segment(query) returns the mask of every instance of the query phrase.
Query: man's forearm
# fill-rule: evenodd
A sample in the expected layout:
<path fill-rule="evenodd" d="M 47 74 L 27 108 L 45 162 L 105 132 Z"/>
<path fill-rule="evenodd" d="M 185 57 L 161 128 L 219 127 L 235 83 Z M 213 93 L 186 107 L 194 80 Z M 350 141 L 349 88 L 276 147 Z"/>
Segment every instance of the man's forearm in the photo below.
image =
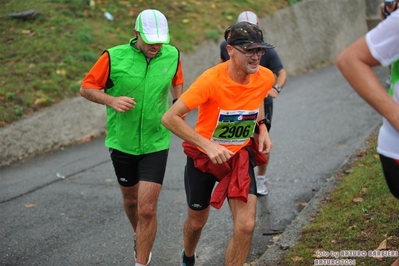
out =
<path fill-rule="evenodd" d="M 113 98 L 112 96 L 108 95 L 101 90 L 92 88 L 81 88 L 80 91 L 81 96 L 93 102 L 105 105 L 110 106 Z"/>
<path fill-rule="evenodd" d="M 286 71 L 284 70 L 286 69 L 281 69 L 277 74 L 277 76 L 275 84 L 279 85 L 282 89 L 286 83 L 288 79 L 288 75 Z"/>
<path fill-rule="evenodd" d="M 172 97 L 173 99 L 177 99 L 182 95 L 183 91 L 183 84 L 175 85 L 172 84 L 170 91 L 171 90 Z"/>

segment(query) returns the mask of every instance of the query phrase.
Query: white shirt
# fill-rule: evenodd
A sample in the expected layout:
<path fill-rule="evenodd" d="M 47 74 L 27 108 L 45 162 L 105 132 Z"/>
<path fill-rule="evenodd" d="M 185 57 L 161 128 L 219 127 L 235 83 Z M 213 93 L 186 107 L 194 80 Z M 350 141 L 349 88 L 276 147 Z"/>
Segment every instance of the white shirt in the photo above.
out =
<path fill-rule="evenodd" d="M 394 12 L 386 19 L 380 23 L 373 29 L 366 34 L 366 41 L 370 51 L 374 58 L 380 62 L 384 66 L 392 65 L 392 69 L 397 71 L 391 73 L 391 90 L 393 90 L 393 100 L 399 104 L 399 65 L 394 66 L 393 64 L 399 64 L 399 10 Z M 399 132 L 383 117 L 383 124 L 379 131 L 377 152 L 385 156 L 394 159 L 399 159 Z"/>

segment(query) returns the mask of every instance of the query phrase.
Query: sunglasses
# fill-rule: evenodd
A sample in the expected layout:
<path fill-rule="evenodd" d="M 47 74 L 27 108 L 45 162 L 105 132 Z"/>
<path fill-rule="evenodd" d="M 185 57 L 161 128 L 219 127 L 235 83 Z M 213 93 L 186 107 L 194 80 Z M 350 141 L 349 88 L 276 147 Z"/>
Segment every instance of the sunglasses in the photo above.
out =
<path fill-rule="evenodd" d="M 251 57 L 255 55 L 255 54 L 259 56 L 260 57 L 265 54 L 265 49 L 261 48 L 248 49 L 248 50 L 243 51 L 234 46 L 231 46 L 235 49 L 240 52 L 245 56 L 247 57 Z"/>

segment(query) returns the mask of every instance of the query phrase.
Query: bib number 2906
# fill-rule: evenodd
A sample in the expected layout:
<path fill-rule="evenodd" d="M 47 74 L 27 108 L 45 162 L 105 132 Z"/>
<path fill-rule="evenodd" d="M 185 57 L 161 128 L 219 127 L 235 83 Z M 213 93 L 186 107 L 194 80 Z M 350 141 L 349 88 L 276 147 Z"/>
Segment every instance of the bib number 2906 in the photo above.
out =
<path fill-rule="evenodd" d="M 245 127 L 241 125 L 237 125 L 239 126 L 233 126 L 227 127 L 229 126 L 224 126 L 220 129 L 224 130 L 219 134 L 220 139 L 221 138 L 245 138 L 249 137 L 251 133 L 250 130 L 250 125 L 246 125 Z"/>

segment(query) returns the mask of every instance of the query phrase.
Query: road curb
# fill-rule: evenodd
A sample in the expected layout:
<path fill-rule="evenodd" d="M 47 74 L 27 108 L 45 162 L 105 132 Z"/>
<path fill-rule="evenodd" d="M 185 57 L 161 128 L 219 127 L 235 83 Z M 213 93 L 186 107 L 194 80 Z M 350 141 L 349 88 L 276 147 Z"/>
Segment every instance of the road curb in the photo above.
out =
<path fill-rule="evenodd" d="M 105 106 L 91 102 L 79 96 L 74 98 L 65 100 L 51 107 L 38 112 L 31 116 L 23 119 L 0 129 L 0 159 L 0 166 L 6 166 L 30 157 L 89 140 L 104 134 L 106 127 L 106 123 Z"/>

